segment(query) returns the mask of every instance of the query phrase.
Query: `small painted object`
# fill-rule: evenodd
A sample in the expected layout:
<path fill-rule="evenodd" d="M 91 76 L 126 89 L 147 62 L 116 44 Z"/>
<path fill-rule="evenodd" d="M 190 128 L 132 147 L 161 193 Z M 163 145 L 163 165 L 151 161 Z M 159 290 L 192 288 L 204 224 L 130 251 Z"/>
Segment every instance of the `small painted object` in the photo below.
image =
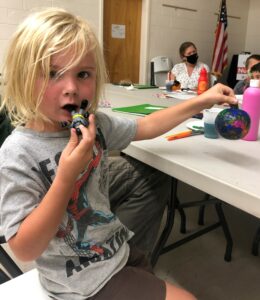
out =
<path fill-rule="evenodd" d="M 85 100 L 83 100 L 80 107 L 79 112 L 73 111 L 71 112 L 72 118 L 72 122 L 70 125 L 71 128 L 75 128 L 78 135 L 82 134 L 80 129 L 79 126 L 82 125 L 86 127 L 88 127 L 89 124 L 88 119 L 89 113 L 87 112 L 85 112 L 85 110 L 88 104 L 88 102 L 85 98 Z"/>
<path fill-rule="evenodd" d="M 247 112 L 243 111 L 244 110 L 239 109 L 237 105 L 232 105 L 230 108 L 222 110 L 217 116 L 215 121 L 215 125 L 220 135 L 226 139 L 235 140 L 243 138 L 248 132 L 250 127 L 250 118 Z"/>
<path fill-rule="evenodd" d="M 175 90 L 180 90 L 181 86 L 180 82 L 176 80 L 167 80 L 166 83 L 166 89 L 168 92 L 177 91 Z"/>
<path fill-rule="evenodd" d="M 173 80 L 167 80 L 166 83 L 166 91 L 171 92 L 172 91 L 172 87 L 174 82 Z"/>
<path fill-rule="evenodd" d="M 62 122 L 62 127 L 75 128 L 78 135 L 82 134 L 81 133 L 79 126 L 82 125 L 86 127 L 88 127 L 89 123 L 88 119 L 89 115 L 90 114 L 86 111 L 84 110 L 87 108 L 88 104 L 88 100 L 84 99 L 85 100 L 82 100 L 80 108 L 78 112 L 73 109 L 71 111 L 71 107 L 69 106 L 68 105 L 68 109 L 70 112 L 72 117 L 72 121 L 70 122 Z"/>

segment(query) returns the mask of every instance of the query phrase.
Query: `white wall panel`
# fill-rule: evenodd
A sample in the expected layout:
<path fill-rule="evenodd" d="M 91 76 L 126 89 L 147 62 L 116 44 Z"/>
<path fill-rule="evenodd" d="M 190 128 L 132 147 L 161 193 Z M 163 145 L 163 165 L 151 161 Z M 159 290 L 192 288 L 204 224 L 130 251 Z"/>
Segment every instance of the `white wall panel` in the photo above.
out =
<path fill-rule="evenodd" d="M 260 25 L 260 4 L 259 0 L 250 0 L 250 4 L 248 18 L 248 23 L 246 35 L 246 50 L 252 52 L 250 53 L 255 53 L 260 54 L 260 35 L 259 31 Z"/>
<path fill-rule="evenodd" d="M 102 17 L 101 10 L 102 0 L 34 0 L 0 0 L 0 42 L 1 46 L 0 51 L 0 70 L 1 68 L 3 59 L 6 47 L 11 36 L 17 27 L 18 24 L 30 13 L 39 9 L 47 7 L 59 7 L 64 8 L 73 13 L 79 15 L 88 20 L 96 32 L 100 40 L 102 39 L 100 24 L 102 24 Z"/>
<path fill-rule="evenodd" d="M 180 62 L 178 50 L 181 43 L 188 40 L 192 41 L 197 45 L 199 53 L 200 59 L 211 66 L 212 55 L 214 42 L 214 33 L 217 22 L 217 16 L 215 15 L 219 10 L 220 0 L 143 0 L 150 1 L 149 11 L 145 12 L 149 14 L 148 33 L 143 31 L 142 39 L 147 39 L 147 46 L 142 51 L 141 55 L 147 58 L 146 63 L 141 64 L 142 68 L 146 69 L 146 79 L 148 82 L 149 62 L 152 57 L 159 55 L 165 55 L 170 57 L 174 63 Z M 55 6 L 64 8 L 87 19 L 95 29 L 101 42 L 102 40 L 102 0 L 0 0 L 0 41 L 1 45 L 0 54 L 0 63 L 2 59 L 5 46 L 12 33 L 15 29 L 15 25 L 19 23 L 26 15 L 40 7 Z M 233 55 L 242 51 L 260 52 L 259 46 L 260 8 L 260 4 L 259 0 L 227 0 L 227 8 L 228 14 L 239 18 L 228 18 L 228 35 L 229 61 Z M 163 4 L 185 7 L 198 10 L 196 12 L 188 11 L 164 7 Z"/>

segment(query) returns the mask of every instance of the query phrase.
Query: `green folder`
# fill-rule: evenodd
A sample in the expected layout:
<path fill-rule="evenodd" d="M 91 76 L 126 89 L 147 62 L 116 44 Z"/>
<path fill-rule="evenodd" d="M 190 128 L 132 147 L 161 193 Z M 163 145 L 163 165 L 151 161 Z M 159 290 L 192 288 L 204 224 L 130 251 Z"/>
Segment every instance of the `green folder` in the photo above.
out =
<path fill-rule="evenodd" d="M 158 88 L 158 86 L 156 86 L 145 84 L 133 84 L 134 88 L 139 89 L 151 89 Z"/>
<path fill-rule="evenodd" d="M 112 108 L 112 111 L 126 113 L 138 115 L 148 115 L 156 111 L 166 108 L 165 106 L 161 106 L 150 104 L 141 104 L 141 105 L 122 107 Z"/>

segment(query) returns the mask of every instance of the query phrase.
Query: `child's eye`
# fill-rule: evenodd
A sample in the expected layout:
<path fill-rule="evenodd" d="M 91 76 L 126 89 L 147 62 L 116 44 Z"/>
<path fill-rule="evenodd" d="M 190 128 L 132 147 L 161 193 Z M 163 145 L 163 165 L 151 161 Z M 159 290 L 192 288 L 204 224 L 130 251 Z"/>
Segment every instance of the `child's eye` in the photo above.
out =
<path fill-rule="evenodd" d="M 90 76 L 89 72 L 85 71 L 81 71 L 83 72 L 79 72 L 78 75 L 79 78 L 84 79 L 88 78 Z"/>
<path fill-rule="evenodd" d="M 51 70 L 49 76 L 51 79 L 54 79 L 58 77 L 58 72 L 53 70 Z"/>

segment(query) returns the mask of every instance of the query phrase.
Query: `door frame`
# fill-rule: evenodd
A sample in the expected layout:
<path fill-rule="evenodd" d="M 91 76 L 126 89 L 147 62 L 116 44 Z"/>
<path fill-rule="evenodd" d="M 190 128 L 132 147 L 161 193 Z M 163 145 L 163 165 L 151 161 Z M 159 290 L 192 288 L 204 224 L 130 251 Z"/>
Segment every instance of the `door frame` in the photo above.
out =
<path fill-rule="evenodd" d="M 140 37 L 141 35 L 140 48 L 140 57 L 139 78 L 139 82 L 144 84 L 147 83 L 148 73 L 148 49 L 149 39 L 150 17 L 150 0 L 142 0 L 142 5 L 141 26 L 141 32 Z M 100 0 L 100 6 L 99 4 L 100 9 L 99 14 L 99 30 L 98 34 L 102 48 L 103 46 L 103 23 L 104 15 L 103 11 L 104 9 L 104 0 Z"/>

